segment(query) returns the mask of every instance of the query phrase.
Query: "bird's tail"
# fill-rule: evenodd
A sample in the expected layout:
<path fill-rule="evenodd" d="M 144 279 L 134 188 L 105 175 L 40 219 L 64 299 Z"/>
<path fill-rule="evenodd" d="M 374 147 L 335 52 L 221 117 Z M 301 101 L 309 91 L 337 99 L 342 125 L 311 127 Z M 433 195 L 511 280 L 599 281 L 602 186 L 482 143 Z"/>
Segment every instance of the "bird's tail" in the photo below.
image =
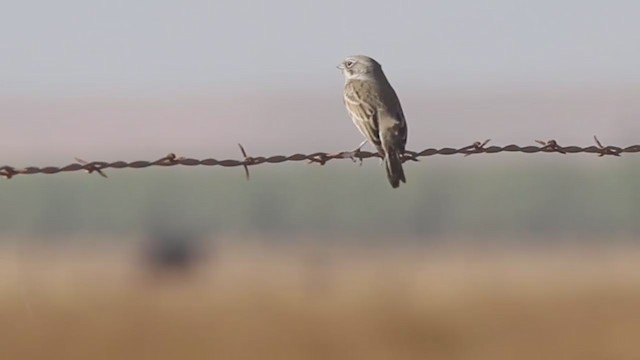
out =
<path fill-rule="evenodd" d="M 402 160 L 399 153 L 393 149 L 389 149 L 390 151 L 385 152 L 384 164 L 388 179 L 392 187 L 395 188 L 399 187 L 400 181 L 406 183 L 405 175 L 403 169 L 402 164 Z"/>

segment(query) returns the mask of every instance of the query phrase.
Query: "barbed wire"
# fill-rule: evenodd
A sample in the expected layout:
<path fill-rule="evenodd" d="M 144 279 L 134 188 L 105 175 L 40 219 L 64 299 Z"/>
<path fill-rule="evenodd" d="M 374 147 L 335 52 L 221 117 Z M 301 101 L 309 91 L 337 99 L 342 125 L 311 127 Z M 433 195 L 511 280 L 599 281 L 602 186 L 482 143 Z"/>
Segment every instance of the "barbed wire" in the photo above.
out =
<path fill-rule="evenodd" d="M 380 157 L 379 153 L 359 150 L 333 153 L 321 152 L 302 154 L 263 156 L 249 156 L 242 145 L 238 144 L 243 156 L 242 160 L 229 159 L 219 160 L 213 158 L 199 159 L 180 157 L 172 153 L 154 161 L 148 161 L 142 160 L 129 162 L 121 161 L 110 162 L 96 161 L 89 162 L 79 158 L 75 158 L 76 162 L 62 167 L 50 166 L 40 167 L 32 166 L 21 168 L 10 166 L 0 166 L 0 176 L 10 179 L 17 175 L 48 174 L 56 174 L 65 172 L 84 171 L 91 173 L 96 173 L 106 178 L 105 169 L 141 169 L 156 166 L 167 167 L 180 165 L 185 166 L 203 166 L 244 167 L 246 179 L 250 178 L 249 167 L 264 164 L 270 164 L 299 161 L 306 161 L 323 165 L 329 161 L 340 159 L 350 159 L 355 162 L 370 158 Z M 492 154 L 505 152 L 530 154 L 539 152 L 550 153 L 570 154 L 585 153 L 596 154 L 600 157 L 607 156 L 619 156 L 624 153 L 640 153 L 640 145 L 634 145 L 626 147 L 612 146 L 604 146 L 594 135 L 595 145 L 586 147 L 574 146 L 560 146 L 556 140 L 543 141 L 535 140 L 538 145 L 522 146 L 512 144 L 504 146 L 487 146 L 490 140 L 477 141 L 470 145 L 459 148 L 446 147 L 437 149 L 433 148 L 428 148 L 418 152 L 414 151 L 406 151 L 403 156 L 403 162 L 410 161 L 419 161 L 419 158 L 436 155 L 449 155 L 462 154 L 466 156 L 477 154 Z"/>

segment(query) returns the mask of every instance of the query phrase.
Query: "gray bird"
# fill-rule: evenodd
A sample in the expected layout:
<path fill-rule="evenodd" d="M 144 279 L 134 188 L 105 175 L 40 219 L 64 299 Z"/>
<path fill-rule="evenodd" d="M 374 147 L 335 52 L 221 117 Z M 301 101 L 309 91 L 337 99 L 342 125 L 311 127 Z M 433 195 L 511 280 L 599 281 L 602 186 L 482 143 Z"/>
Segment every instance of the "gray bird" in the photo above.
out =
<path fill-rule="evenodd" d="M 374 145 L 383 158 L 388 180 L 393 188 L 398 188 L 400 181 L 406 182 L 402 164 L 402 156 L 404 152 L 407 139 L 407 126 L 400 102 L 394 90 L 388 81 L 379 63 L 375 60 L 369 57 L 361 55 L 347 57 L 338 67 L 345 77 L 344 96 L 344 102 L 347 110 L 352 120 L 365 139 L 358 147 L 358 151 L 367 141 Z"/>

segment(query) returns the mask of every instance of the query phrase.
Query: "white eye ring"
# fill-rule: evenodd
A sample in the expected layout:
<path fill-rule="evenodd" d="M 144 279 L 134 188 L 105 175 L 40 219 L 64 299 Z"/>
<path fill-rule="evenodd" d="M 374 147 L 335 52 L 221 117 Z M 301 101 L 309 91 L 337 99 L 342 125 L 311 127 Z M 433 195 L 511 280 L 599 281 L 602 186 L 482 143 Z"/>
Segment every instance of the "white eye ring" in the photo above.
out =
<path fill-rule="evenodd" d="M 350 60 L 349 60 L 345 62 L 345 66 L 348 68 L 351 68 L 353 66 L 355 62 Z"/>

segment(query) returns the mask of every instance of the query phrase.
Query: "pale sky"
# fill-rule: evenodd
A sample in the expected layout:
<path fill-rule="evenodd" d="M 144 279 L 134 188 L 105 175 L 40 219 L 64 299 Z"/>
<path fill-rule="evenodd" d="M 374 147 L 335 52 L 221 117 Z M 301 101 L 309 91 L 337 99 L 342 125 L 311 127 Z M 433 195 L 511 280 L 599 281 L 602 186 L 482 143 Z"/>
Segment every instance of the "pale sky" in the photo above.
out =
<path fill-rule="evenodd" d="M 634 84 L 640 82 L 640 2 L 588 0 L 532 1 L 499 0 L 487 1 L 382 1 L 378 0 L 322 1 L 281 0 L 263 1 L 92 1 L 80 0 L 26 1 L 4 2 L 0 16 L 0 96 L 54 96 L 131 95 L 145 96 L 223 92 L 270 89 L 329 89 L 341 81 L 334 67 L 345 56 L 358 53 L 370 55 L 378 59 L 394 82 L 406 87 L 425 88 L 443 87 L 573 85 L 611 83 Z"/>
<path fill-rule="evenodd" d="M 343 79 L 335 67 L 346 56 L 360 53 L 378 58 L 400 97 L 409 123 L 409 149 L 419 149 L 429 146 L 462 146 L 491 137 L 496 144 L 513 143 L 533 144 L 533 140 L 555 138 L 562 144 L 592 145 L 592 135 L 600 135 L 605 143 L 635 144 L 640 125 L 640 1 L 547 0 L 385 1 L 376 0 L 326 1 L 277 0 L 271 1 L 91 1 L 82 0 L 26 1 L 5 2 L 0 13 L 0 131 L 5 135 L 0 147 L 0 163 L 70 161 L 74 156 L 106 160 L 162 157 L 169 152 L 194 156 L 238 156 L 237 143 L 242 142 L 255 154 L 349 150 L 362 140 L 348 118 L 341 100 Z"/>

